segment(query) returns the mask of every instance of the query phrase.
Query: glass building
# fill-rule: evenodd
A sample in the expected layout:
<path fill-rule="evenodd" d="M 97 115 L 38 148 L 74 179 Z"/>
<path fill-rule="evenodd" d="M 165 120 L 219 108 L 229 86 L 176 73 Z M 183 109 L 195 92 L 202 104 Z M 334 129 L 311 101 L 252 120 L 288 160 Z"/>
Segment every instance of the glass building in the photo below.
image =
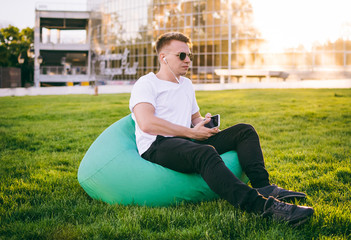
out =
<path fill-rule="evenodd" d="M 171 31 L 180 31 L 191 37 L 193 44 L 194 61 L 188 75 L 196 83 L 212 83 L 219 82 L 219 77 L 215 73 L 215 69 L 226 69 L 247 67 L 259 64 L 262 60 L 259 54 L 259 46 L 263 40 L 259 37 L 258 33 L 252 25 L 252 8 L 249 1 L 235 1 L 215 0 L 176 1 L 172 0 L 131 0 L 127 1 L 119 0 L 102 1 L 92 0 L 88 2 L 88 8 L 95 12 L 92 23 L 92 34 L 91 43 L 95 58 L 93 62 L 96 75 L 104 79 L 117 80 L 134 80 L 151 71 L 157 71 L 159 65 L 154 48 L 154 42 L 160 34 Z"/>
<path fill-rule="evenodd" d="M 250 0 L 92 0 L 87 0 L 87 8 L 90 16 L 86 23 L 85 28 L 89 50 L 85 50 L 82 64 L 86 66 L 89 81 L 102 81 L 108 84 L 131 84 L 141 76 L 151 71 L 158 71 L 159 65 L 154 47 L 157 37 L 163 33 L 171 31 L 183 32 L 191 38 L 193 43 L 192 51 L 194 55 L 192 66 L 187 75 L 195 83 L 220 83 L 220 77 L 216 73 L 217 69 L 233 70 L 238 69 L 263 70 L 279 70 L 296 76 L 300 79 L 351 77 L 351 43 L 350 38 L 351 34 L 347 34 L 334 41 L 329 41 L 322 44 L 314 44 L 309 50 L 301 45 L 278 51 L 268 47 L 268 42 L 254 24 L 254 10 Z M 234 82 L 238 80 L 237 76 L 226 77 L 225 82 Z M 345 25 L 345 32 L 351 32 L 351 23 Z M 70 58 L 66 56 L 67 63 Z"/>
<path fill-rule="evenodd" d="M 127 0 L 88 0 L 88 8 L 93 11 L 91 43 L 93 54 L 94 74 L 102 79 L 117 80 L 134 80 L 151 71 L 157 71 L 159 65 L 154 48 L 154 42 L 160 34 L 170 31 L 180 31 L 191 37 L 193 44 L 194 61 L 188 75 L 194 83 L 219 83 L 219 77 L 215 73 L 215 69 L 278 69 L 297 74 L 302 78 L 311 78 L 319 71 L 327 69 L 346 73 L 351 66 L 351 41 L 343 39 L 322 45 L 314 46 L 312 50 L 308 51 L 301 46 L 296 48 L 286 49 L 282 52 L 275 52 L 266 48 L 266 40 L 262 38 L 259 29 L 255 28 L 253 22 L 254 12 L 249 0 Z M 234 77 L 228 81 L 236 81 Z"/>

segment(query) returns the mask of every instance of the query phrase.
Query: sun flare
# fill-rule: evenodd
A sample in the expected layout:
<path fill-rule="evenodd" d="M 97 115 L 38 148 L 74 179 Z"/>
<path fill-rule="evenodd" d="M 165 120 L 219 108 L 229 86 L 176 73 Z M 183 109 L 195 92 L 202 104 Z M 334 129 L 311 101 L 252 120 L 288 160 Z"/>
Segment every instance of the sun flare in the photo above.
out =
<path fill-rule="evenodd" d="M 268 46 L 271 51 L 282 51 L 287 48 L 295 47 L 302 45 L 309 51 L 315 42 L 323 43 L 327 41 L 334 41 L 339 38 L 351 39 L 351 16 L 350 12 L 351 6 L 351 1 L 347 0 L 293 0 L 251 0 L 253 8 L 255 21 L 255 25 L 261 33 L 263 38 L 268 41 Z"/>

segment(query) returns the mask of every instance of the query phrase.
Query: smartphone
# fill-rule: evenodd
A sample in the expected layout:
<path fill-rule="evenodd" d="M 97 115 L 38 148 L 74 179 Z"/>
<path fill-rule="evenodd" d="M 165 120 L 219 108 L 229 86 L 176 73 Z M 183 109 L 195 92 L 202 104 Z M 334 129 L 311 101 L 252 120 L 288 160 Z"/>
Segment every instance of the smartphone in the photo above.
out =
<path fill-rule="evenodd" d="M 219 127 L 220 125 L 220 115 L 218 114 L 213 116 L 212 115 L 210 122 L 209 122 L 203 126 L 206 126 L 204 127 L 212 128 Z"/>

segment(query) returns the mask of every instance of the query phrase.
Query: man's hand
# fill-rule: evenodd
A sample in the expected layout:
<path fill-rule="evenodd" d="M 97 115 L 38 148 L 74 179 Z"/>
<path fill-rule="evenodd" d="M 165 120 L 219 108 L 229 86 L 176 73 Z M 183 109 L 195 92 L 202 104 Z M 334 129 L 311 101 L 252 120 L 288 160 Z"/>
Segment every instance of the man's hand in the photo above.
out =
<path fill-rule="evenodd" d="M 211 115 L 212 114 L 208 113 L 205 115 L 205 119 L 202 119 L 204 120 L 198 122 L 192 130 L 193 130 L 192 134 L 193 134 L 192 138 L 196 140 L 202 141 L 207 139 L 212 136 L 218 133 L 219 131 L 219 129 L 217 128 L 213 128 L 211 129 L 204 126 L 206 124 L 211 121 Z"/>
<path fill-rule="evenodd" d="M 200 113 L 197 113 L 192 116 L 193 124 L 195 124 L 194 128 L 185 127 L 183 126 L 177 125 L 155 116 L 155 109 L 151 104 L 147 103 L 139 103 L 134 107 L 133 111 L 139 126 L 141 130 L 147 133 L 152 135 L 175 136 L 191 138 L 197 140 L 205 140 L 219 132 L 218 128 L 213 128 L 211 129 L 203 126 L 210 121 L 211 114 L 207 114 L 205 119 L 201 117 Z"/>

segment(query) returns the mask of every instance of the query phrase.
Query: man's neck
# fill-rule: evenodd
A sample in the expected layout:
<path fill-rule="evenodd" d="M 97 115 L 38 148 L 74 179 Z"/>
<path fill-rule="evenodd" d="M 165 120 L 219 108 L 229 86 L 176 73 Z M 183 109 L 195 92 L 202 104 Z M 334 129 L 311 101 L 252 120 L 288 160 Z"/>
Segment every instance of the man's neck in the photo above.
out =
<path fill-rule="evenodd" d="M 154 75 L 156 75 L 158 79 L 171 82 L 175 83 L 179 83 L 180 76 L 175 76 L 171 73 L 167 73 L 160 71 L 159 72 Z"/>

